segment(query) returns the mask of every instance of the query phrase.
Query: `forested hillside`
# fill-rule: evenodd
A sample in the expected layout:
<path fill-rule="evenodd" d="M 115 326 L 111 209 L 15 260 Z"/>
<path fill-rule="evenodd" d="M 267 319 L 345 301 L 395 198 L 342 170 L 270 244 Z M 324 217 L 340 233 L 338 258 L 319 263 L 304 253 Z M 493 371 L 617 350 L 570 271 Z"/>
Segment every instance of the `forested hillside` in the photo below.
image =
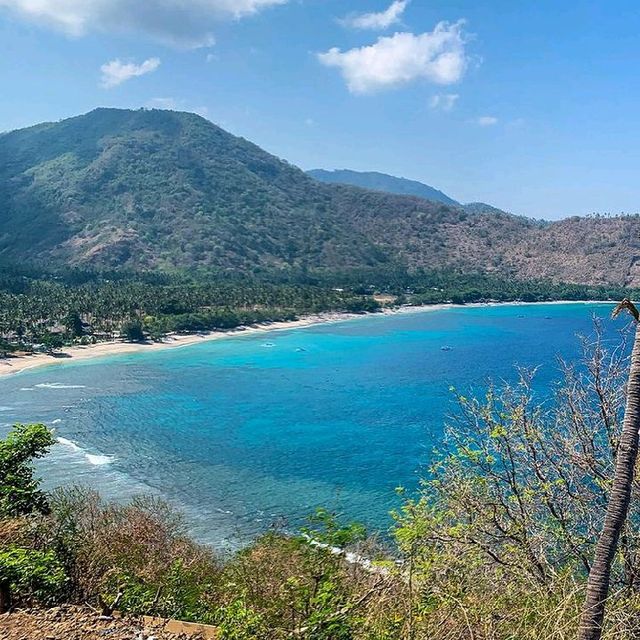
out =
<path fill-rule="evenodd" d="M 389 271 L 452 268 L 464 272 L 485 272 L 520 278 L 547 278 L 557 282 L 640 285 L 638 269 L 640 218 L 570 219 L 555 223 L 541 223 L 481 206 L 471 211 L 411 196 L 402 196 L 348 186 L 320 183 L 293 166 L 194 114 L 156 110 L 98 109 L 86 115 L 0 135 L 0 257 L 5 261 L 38 262 L 48 267 L 87 266 L 100 269 L 161 270 L 204 269 L 214 273 L 235 273 L 279 277 L 293 273 L 333 273 L 365 268 L 383 274 Z"/>

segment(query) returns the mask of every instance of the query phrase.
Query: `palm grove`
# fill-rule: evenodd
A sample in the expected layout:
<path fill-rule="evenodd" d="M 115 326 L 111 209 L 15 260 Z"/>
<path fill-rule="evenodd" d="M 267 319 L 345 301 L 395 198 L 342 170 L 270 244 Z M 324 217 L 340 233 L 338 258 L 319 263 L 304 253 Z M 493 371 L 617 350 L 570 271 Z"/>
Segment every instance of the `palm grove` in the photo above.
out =
<path fill-rule="evenodd" d="M 522 281 L 497 275 L 460 273 L 450 270 L 419 271 L 410 274 L 404 269 L 352 269 L 342 272 L 282 272 L 263 278 L 205 272 L 137 273 L 60 269 L 52 271 L 37 265 L 2 264 L 0 272 L 0 356 L 30 350 L 36 345 L 47 350 L 54 350 L 73 343 L 88 343 L 117 338 L 162 340 L 166 334 L 221 330 L 274 321 L 292 320 L 302 315 L 326 312 L 361 313 L 379 311 L 375 293 L 382 293 L 394 306 L 432 304 L 452 302 L 460 304 L 487 301 L 599 300 L 620 298 L 627 291 L 620 287 L 554 283 L 547 281 Z"/>

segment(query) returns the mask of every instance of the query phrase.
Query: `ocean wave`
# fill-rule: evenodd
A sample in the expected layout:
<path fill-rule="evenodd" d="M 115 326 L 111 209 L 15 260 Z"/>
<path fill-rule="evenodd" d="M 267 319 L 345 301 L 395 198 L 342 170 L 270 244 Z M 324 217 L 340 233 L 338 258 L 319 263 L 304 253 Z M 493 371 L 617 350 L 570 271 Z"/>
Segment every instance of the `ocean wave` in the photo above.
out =
<path fill-rule="evenodd" d="M 10 406 L 0 406 L 0 412 L 12 411 L 14 408 Z"/>
<path fill-rule="evenodd" d="M 72 441 L 62 437 L 58 437 L 57 440 L 58 443 L 64 446 L 66 446 L 77 452 L 83 452 L 82 448 L 78 446 L 75 442 Z"/>
<path fill-rule="evenodd" d="M 275 343 L 269 342 L 259 345 L 264 348 L 272 348 L 276 346 Z"/>
<path fill-rule="evenodd" d="M 50 422 L 51 426 L 52 425 L 60 424 L 62 421 L 63 420 L 58 418 Z"/>
<path fill-rule="evenodd" d="M 101 466 L 109 464 L 115 460 L 114 456 L 107 455 L 91 454 L 87 452 L 74 442 L 62 437 L 58 437 L 57 440 L 58 443 L 69 448 L 76 453 L 82 453 L 87 461 L 94 466 Z"/>
<path fill-rule="evenodd" d="M 86 388 L 86 385 L 70 385 L 58 382 L 51 383 L 41 383 L 35 385 L 36 388 L 59 389 L 77 389 Z"/>
<path fill-rule="evenodd" d="M 340 547 L 333 546 L 326 543 L 319 542 L 306 534 L 303 534 L 303 538 L 305 538 L 311 546 L 327 550 L 333 555 L 344 557 L 347 563 L 360 566 L 370 573 L 375 573 L 381 575 L 388 575 L 389 571 L 386 567 L 375 565 L 369 558 L 353 552 L 349 552 Z"/>
<path fill-rule="evenodd" d="M 22 391 L 32 391 L 35 389 L 32 387 L 23 387 L 18 390 Z"/>
<path fill-rule="evenodd" d="M 100 466 L 110 464 L 115 460 L 114 456 L 102 455 L 97 455 L 85 453 L 85 457 L 91 465 Z"/>

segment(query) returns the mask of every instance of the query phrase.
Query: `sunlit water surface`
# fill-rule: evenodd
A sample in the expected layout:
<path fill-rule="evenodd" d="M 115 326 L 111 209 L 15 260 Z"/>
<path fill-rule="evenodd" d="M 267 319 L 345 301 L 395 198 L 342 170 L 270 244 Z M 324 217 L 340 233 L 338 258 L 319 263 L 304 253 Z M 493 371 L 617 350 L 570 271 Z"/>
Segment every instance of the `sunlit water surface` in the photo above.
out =
<path fill-rule="evenodd" d="M 196 536 L 217 546 L 236 545 L 278 521 L 293 529 L 318 505 L 328 506 L 381 531 L 389 528 L 388 511 L 398 505 L 395 487 L 416 488 L 419 475 L 440 441 L 446 417 L 456 409 L 450 388 L 481 394 L 489 380 L 514 379 L 516 366 L 542 366 L 537 373 L 537 385 L 543 395 L 557 378 L 556 356 L 577 357 L 580 347 L 576 334 L 592 334 L 592 315 L 607 317 L 612 305 L 559 304 L 456 308 L 362 318 L 298 329 L 234 337 L 183 348 L 105 358 L 38 369 L 0 379 L 0 435 L 14 422 L 40 421 L 55 427 L 59 442 L 39 468 L 48 488 L 76 482 L 97 488 L 108 498 L 125 499 L 138 493 L 155 493 L 173 502 L 186 514 Z"/>

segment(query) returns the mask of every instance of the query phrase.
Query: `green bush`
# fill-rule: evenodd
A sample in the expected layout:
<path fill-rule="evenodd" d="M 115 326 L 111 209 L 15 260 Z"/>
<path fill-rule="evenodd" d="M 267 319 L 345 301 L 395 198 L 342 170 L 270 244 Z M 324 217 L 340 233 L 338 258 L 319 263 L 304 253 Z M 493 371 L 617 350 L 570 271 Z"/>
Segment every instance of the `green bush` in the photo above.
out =
<path fill-rule="evenodd" d="M 221 634 L 221 640 L 254 640 L 268 637 L 268 630 L 261 615 L 247 607 L 246 603 L 241 599 L 235 599 L 227 605 L 220 608 L 217 613 L 215 620 Z"/>
<path fill-rule="evenodd" d="M 122 324 L 121 333 L 127 342 L 142 342 L 145 338 L 143 326 L 141 322 L 137 320 L 133 320 Z"/>
<path fill-rule="evenodd" d="M 0 612 L 4 612 L 11 602 L 28 604 L 34 601 L 44 604 L 50 604 L 56 601 L 61 594 L 67 580 L 66 574 L 62 565 L 53 551 L 42 551 L 17 547 L 11 547 L 0 551 Z"/>
<path fill-rule="evenodd" d="M 364 541 L 368 535 L 366 529 L 361 523 L 355 522 L 345 524 L 339 523 L 338 515 L 323 508 L 318 508 L 312 515 L 308 516 L 307 520 L 311 526 L 305 527 L 301 529 L 306 538 L 316 542 L 341 549 L 353 544 Z"/>
<path fill-rule="evenodd" d="M 39 488 L 39 481 L 34 475 L 33 460 L 44 456 L 48 450 L 55 442 L 52 432 L 43 424 L 34 424 L 28 425 L 16 424 L 5 440 L 0 440 L 0 518 L 8 518 L 26 515 L 33 513 L 47 513 L 49 508 L 45 494 Z"/>

